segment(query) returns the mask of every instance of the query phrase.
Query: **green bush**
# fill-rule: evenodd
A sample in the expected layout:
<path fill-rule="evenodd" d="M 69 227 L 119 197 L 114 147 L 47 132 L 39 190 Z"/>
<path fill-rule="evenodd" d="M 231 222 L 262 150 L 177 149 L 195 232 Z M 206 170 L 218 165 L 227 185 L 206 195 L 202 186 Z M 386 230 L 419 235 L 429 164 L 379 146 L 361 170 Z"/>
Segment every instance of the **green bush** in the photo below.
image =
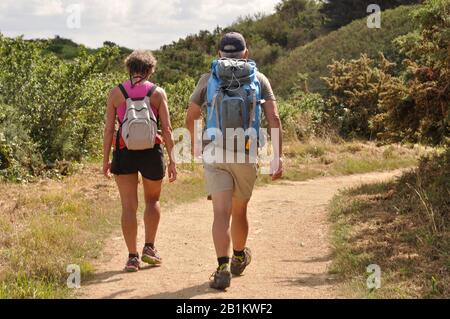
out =
<path fill-rule="evenodd" d="M 326 111 L 338 124 L 340 134 L 346 137 L 351 137 L 376 138 L 376 134 L 382 129 L 382 124 L 378 125 L 374 125 L 373 120 L 380 112 L 379 103 L 380 96 L 395 79 L 388 73 L 393 65 L 380 53 L 380 61 L 376 66 L 375 61 L 363 54 L 359 59 L 348 61 L 336 61 L 329 66 L 330 76 L 323 78 L 327 84 L 331 93 L 327 110 Z"/>
<path fill-rule="evenodd" d="M 181 128 L 185 126 L 185 118 L 186 110 L 190 96 L 195 88 L 196 82 L 193 78 L 185 77 L 184 79 L 172 84 L 168 83 L 164 87 L 168 96 L 169 109 L 173 128 Z"/>
<path fill-rule="evenodd" d="M 285 137 L 289 139 L 302 139 L 310 137 L 314 135 L 320 135 L 324 132 L 323 121 L 323 117 L 325 106 L 325 102 L 321 95 L 316 93 L 309 93 L 299 92 L 291 97 L 289 100 L 280 100 L 278 107 Z"/>
<path fill-rule="evenodd" d="M 4 117 L 0 117 L 0 180 L 5 179 L 18 182 L 29 180 L 34 176 L 39 175 L 43 172 L 44 166 L 42 157 L 38 151 L 37 146 L 29 136 L 25 127 L 14 118 L 15 113 L 13 108 L 3 105 L 1 107 Z"/>
<path fill-rule="evenodd" d="M 21 38 L 11 39 L 0 36 L 0 104 L 2 108 L 0 114 L 5 114 L 9 111 L 3 106 L 8 105 L 13 112 L 9 112 L 7 119 L 1 122 L 4 139 L 2 149 L 3 167 L 8 161 L 8 172 L 19 167 L 33 175 L 42 171 L 42 166 L 53 168 L 57 162 L 68 160 L 80 160 L 87 155 L 99 150 L 102 135 L 104 112 L 107 94 L 112 87 L 118 83 L 122 75 L 111 71 L 119 55 L 119 51 L 117 47 L 106 46 L 91 54 L 82 49 L 79 57 L 71 61 L 64 61 L 45 51 L 45 43 L 25 41 Z M 10 175 L 2 171 L 2 175 Z M 31 156 L 25 154 L 40 154 Z M 9 149 L 9 155 L 5 154 Z"/>

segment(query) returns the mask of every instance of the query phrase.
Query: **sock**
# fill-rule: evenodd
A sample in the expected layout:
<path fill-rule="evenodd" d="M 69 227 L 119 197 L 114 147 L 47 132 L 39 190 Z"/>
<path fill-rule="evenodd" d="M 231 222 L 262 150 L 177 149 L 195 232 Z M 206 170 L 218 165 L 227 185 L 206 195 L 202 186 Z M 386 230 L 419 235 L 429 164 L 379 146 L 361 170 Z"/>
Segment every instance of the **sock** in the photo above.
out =
<path fill-rule="evenodd" d="M 239 251 L 233 250 L 234 254 L 234 256 L 239 257 L 245 257 L 245 253 L 243 249 L 243 251 Z"/>
<path fill-rule="evenodd" d="M 219 260 L 218 261 L 219 267 L 220 267 L 225 264 L 229 264 L 230 262 L 230 258 L 228 257 L 221 257 L 217 259 Z"/>
<path fill-rule="evenodd" d="M 139 258 L 139 254 L 138 253 L 136 254 L 131 254 L 130 252 L 129 256 L 130 260 L 132 258 Z"/>
<path fill-rule="evenodd" d="M 145 247 L 149 247 L 153 249 L 154 249 L 154 244 L 152 243 L 145 243 Z"/>

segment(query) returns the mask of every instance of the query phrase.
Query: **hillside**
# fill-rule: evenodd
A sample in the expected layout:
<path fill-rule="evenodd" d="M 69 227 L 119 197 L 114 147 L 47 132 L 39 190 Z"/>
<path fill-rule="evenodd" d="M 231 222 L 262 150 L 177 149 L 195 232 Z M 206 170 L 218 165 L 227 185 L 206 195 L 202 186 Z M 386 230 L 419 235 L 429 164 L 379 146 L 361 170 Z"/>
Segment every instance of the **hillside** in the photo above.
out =
<path fill-rule="evenodd" d="M 299 75 L 307 75 L 309 90 L 323 93 L 326 84 L 319 78 L 327 74 L 327 67 L 333 60 L 347 59 L 351 59 L 359 57 L 361 53 L 366 53 L 371 57 L 376 57 L 379 51 L 383 52 L 388 59 L 394 61 L 399 61 L 398 55 L 395 51 L 392 41 L 398 36 L 406 34 L 414 29 L 410 14 L 415 6 L 403 6 L 395 9 L 386 11 L 382 16 L 382 29 L 369 29 L 366 25 L 366 19 L 357 20 L 346 26 L 336 31 L 330 33 L 294 50 L 287 56 L 279 59 L 274 66 L 270 75 L 271 80 L 278 94 L 285 96 L 298 84 Z"/>

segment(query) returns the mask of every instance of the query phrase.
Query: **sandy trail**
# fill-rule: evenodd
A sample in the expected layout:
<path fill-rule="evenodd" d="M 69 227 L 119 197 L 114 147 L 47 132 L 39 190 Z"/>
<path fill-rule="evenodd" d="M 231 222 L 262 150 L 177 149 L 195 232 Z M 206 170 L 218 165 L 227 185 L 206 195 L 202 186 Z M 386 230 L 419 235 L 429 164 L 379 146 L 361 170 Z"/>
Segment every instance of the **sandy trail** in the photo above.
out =
<path fill-rule="evenodd" d="M 329 225 L 326 209 L 328 203 L 338 190 L 364 183 L 387 180 L 401 173 L 399 171 L 335 177 L 328 177 L 302 182 L 285 182 L 256 189 L 249 208 L 250 232 L 248 245 L 253 251 L 253 261 L 242 277 L 234 278 L 227 292 L 216 292 L 209 288 L 208 283 L 209 275 L 216 269 L 216 261 L 210 228 L 212 224 L 212 204 L 204 199 L 163 211 L 159 232 L 157 246 L 164 260 L 163 267 L 146 269 L 134 274 L 127 274 L 122 271 L 127 253 L 125 244 L 120 234 L 108 240 L 102 257 L 96 265 L 96 272 L 93 280 L 82 284 L 79 294 L 81 298 L 332 298 L 341 298 L 336 287 L 336 282 L 327 270 L 332 260 L 329 237 Z M 143 245 L 143 228 L 140 224 L 139 233 L 139 243 Z"/>

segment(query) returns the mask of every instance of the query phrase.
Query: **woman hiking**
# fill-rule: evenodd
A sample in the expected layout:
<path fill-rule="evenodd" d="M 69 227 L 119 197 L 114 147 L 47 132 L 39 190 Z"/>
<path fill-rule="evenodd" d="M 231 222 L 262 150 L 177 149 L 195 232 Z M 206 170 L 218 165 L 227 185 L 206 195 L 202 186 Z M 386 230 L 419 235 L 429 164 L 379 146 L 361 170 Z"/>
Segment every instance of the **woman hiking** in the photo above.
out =
<path fill-rule="evenodd" d="M 107 103 L 106 120 L 104 135 L 104 149 L 103 174 L 109 179 L 113 173 L 119 190 L 122 207 L 122 216 L 121 220 L 123 234 L 129 253 L 125 268 L 126 272 L 137 272 L 140 268 L 140 262 L 137 243 L 138 176 L 138 172 L 142 176 L 145 204 L 144 220 L 145 228 L 145 243 L 142 253 L 141 260 L 145 263 L 152 265 L 160 265 L 162 260 L 155 246 L 155 240 L 160 218 L 160 196 L 162 184 L 165 174 L 164 154 L 161 144 L 166 146 L 169 159 L 167 169 L 170 182 L 174 182 L 177 177 L 176 165 L 172 152 L 174 145 L 166 93 L 163 89 L 158 87 L 149 81 L 150 76 L 154 73 L 157 61 L 151 52 L 138 50 L 133 52 L 124 61 L 131 78 L 111 90 Z M 110 156 L 112 145 L 114 149 L 111 163 Z M 162 137 L 158 133 L 158 123 L 162 132 Z M 117 119 L 118 130 L 114 127 Z"/>

